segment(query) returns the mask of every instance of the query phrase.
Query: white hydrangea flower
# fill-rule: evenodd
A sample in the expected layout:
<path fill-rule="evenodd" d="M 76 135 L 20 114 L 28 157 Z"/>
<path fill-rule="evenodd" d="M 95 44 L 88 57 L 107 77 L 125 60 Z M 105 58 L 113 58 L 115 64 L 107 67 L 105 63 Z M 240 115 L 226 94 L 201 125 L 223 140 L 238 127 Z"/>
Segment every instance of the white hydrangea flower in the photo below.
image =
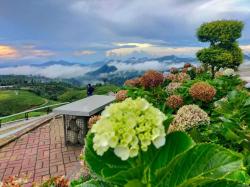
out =
<path fill-rule="evenodd" d="M 176 115 L 170 126 L 168 130 L 169 133 L 175 131 L 183 131 L 200 126 L 201 125 L 209 125 L 210 123 L 210 118 L 207 113 L 203 110 L 197 105 L 191 104 L 193 105 L 185 105 L 178 110 Z"/>
<path fill-rule="evenodd" d="M 158 137 L 154 139 L 153 143 L 156 148 L 159 148 L 164 145 L 166 140 L 164 136 L 158 136 Z"/>
<path fill-rule="evenodd" d="M 138 97 L 135 101 L 129 98 L 124 101 L 120 103 L 116 103 L 111 105 L 104 110 L 100 119 L 92 126 L 91 132 L 94 133 L 93 143 L 93 147 L 97 154 L 101 156 L 110 148 L 113 148 L 115 155 L 119 157 L 123 160 L 138 156 L 139 150 L 146 151 L 148 150 L 148 146 L 152 144 L 157 148 L 159 148 L 165 144 L 165 135 L 166 137 L 165 129 L 163 123 L 166 118 L 165 114 L 158 109 L 154 107 L 144 99 Z"/>
<path fill-rule="evenodd" d="M 219 100 L 215 102 L 214 103 L 214 107 L 217 108 L 221 106 L 221 104 L 228 101 L 228 98 L 226 97 L 224 97 Z"/>
<path fill-rule="evenodd" d="M 235 73 L 233 69 L 232 68 L 228 68 L 224 70 L 223 73 L 224 76 L 231 76 L 235 75 Z"/>

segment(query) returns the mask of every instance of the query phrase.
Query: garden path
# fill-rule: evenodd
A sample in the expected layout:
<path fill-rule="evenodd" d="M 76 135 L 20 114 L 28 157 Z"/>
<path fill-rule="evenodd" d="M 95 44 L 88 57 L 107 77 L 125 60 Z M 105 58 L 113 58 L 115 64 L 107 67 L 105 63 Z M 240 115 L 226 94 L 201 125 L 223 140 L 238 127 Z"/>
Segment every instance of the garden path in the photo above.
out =
<path fill-rule="evenodd" d="M 13 142 L 7 145 L 0 149 L 0 181 L 10 176 L 28 176 L 28 183 L 24 186 L 31 186 L 32 182 L 36 182 L 39 183 L 43 180 L 48 179 L 49 177 L 62 175 L 71 176 L 74 172 L 80 168 L 79 157 L 82 147 L 69 146 L 65 146 L 64 141 L 64 135 L 62 121 L 60 117 L 59 119 L 55 119 L 40 127 L 22 136 Z"/>

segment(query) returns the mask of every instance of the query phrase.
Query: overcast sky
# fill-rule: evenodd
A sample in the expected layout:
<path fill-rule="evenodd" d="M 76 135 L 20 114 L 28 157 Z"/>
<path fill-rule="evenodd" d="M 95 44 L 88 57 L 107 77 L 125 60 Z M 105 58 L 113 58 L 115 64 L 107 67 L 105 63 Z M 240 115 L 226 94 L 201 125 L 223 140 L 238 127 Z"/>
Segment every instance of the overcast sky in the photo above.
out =
<path fill-rule="evenodd" d="M 245 27 L 242 37 L 239 42 L 244 51 L 250 53 L 250 0 L 0 0 L 0 63 L 14 63 L 18 62 L 23 63 L 33 63 L 61 59 L 76 62 L 92 62 L 109 58 L 127 58 L 133 56 L 159 56 L 175 54 L 187 56 L 194 55 L 197 50 L 204 45 L 197 41 L 195 34 L 197 28 L 201 23 L 219 19 L 235 19 L 244 21 Z"/>

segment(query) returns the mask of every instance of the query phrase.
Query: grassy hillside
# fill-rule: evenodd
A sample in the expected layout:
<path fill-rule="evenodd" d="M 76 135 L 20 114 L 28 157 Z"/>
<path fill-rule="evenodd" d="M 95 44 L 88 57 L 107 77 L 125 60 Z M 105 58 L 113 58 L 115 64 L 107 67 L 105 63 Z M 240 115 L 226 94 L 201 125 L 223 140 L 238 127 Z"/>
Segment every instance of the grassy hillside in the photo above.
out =
<path fill-rule="evenodd" d="M 45 99 L 36 95 L 35 94 L 28 91 L 21 90 L 15 91 L 17 90 L 1 90 L 0 93 L 0 116 L 3 116 L 12 114 L 24 111 L 25 110 L 45 104 L 47 104 L 48 101 Z"/>
<path fill-rule="evenodd" d="M 36 108 L 40 106 L 51 105 L 60 102 L 70 102 L 81 99 L 87 96 L 86 89 L 67 88 L 65 92 L 62 94 L 58 96 L 58 101 L 49 100 L 40 96 L 39 96 L 34 93 L 30 91 L 24 90 L 1 90 L 0 93 L 0 117 L 13 114 L 24 111 L 29 109 Z M 96 85 L 94 94 L 106 94 L 111 91 L 115 92 L 118 88 L 117 86 L 111 85 L 104 85 L 102 86 L 97 86 Z M 44 114 L 46 114 L 46 110 L 42 111 L 37 111 L 29 114 L 29 116 L 38 116 Z M 24 118 L 24 117 L 23 113 L 22 115 L 9 118 L 3 121 L 4 122 Z"/>

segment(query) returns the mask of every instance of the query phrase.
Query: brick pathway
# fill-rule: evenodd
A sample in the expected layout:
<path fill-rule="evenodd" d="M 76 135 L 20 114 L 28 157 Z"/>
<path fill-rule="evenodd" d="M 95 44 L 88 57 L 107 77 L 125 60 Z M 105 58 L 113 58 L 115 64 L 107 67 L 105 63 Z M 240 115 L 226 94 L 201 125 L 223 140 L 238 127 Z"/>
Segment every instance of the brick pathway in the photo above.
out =
<path fill-rule="evenodd" d="M 79 155 L 81 151 L 82 147 L 66 146 L 64 144 L 64 136 L 63 127 L 61 119 L 55 119 L 47 124 L 36 129 L 24 135 L 15 141 L 11 143 L 0 149 L 0 181 L 3 179 L 13 175 L 20 176 L 29 176 L 29 183 L 25 186 L 31 186 L 31 182 L 40 182 L 52 176 L 65 175 L 69 176 L 79 168 Z"/>

